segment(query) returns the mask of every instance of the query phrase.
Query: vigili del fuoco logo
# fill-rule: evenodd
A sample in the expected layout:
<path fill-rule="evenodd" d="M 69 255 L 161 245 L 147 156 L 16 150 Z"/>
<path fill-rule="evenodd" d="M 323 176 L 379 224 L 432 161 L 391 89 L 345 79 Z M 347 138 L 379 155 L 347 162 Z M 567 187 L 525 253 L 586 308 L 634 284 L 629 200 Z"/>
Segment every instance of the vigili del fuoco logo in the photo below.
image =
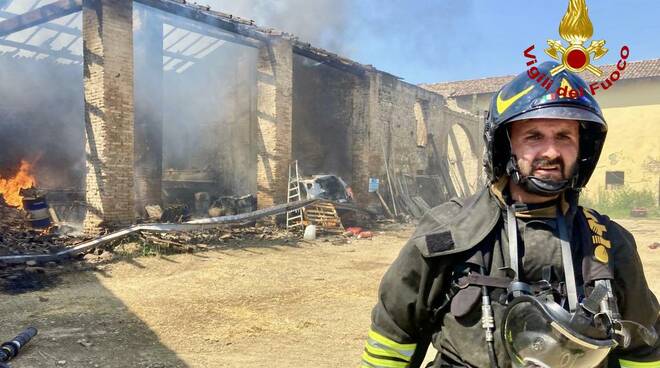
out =
<path fill-rule="evenodd" d="M 592 38 L 594 31 L 588 12 L 586 0 L 569 0 L 568 8 L 559 25 L 559 36 L 569 44 L 565 46 L 561 41 L 553 40 L 547 40 L 548 46 L 544 53 L 561 63 L 551 70 L 549 75 L 540 72 L 537 67 L 532 65 L 537 64 L 537 57 L 532 53 L 536 45 L 532 45 L 524 51 L 524 56 L 530 60 L 526 63 L 529 68 L 527 72 L 530 79 L 536 80 L 541 87 L 550 90 L 554 83 L 553 77 L 562 70 L 566 70 L 576 73 L 587 71 L 598 77 L 603 76 L 603 71 L 591 62 L 601 58 L 609 51 L 605 46 L 606 40 L 592 40 L 589 46 L 585 47 L 586 41 Z M 626 67 L 626 61 L 629 56 L 629 47 L 624 45 L 620 51 L 620 58 L 614 70 L 603 81 L 590 83 L 588 92 L 581 87 L 578 91 L 574 89 L 569 84 L 562 81 L 556 92 L 560 97 L 578 98 L 587 93 L 595 95 L 598 90 L 606 90 L 612 87 L 620 78 Z"/>

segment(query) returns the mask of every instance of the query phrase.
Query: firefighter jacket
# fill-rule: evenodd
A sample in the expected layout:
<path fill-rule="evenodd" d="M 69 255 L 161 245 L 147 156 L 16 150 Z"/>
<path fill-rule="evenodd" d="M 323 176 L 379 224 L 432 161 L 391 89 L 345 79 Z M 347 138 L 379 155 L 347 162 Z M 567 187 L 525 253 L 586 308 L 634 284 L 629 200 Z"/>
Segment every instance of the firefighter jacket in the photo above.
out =
<path fill-rule="evenodd" d="M 378 302 L 372 312 L 372 323 L 362 357 L 362 367 L 420 367 L 430 342 L 439 352 L 432 367 L 490 367 L 484 331 L 481 324 L 481 287 L 455 288 L 457 280 L 475 267 L 484 266 L 488 276 L 505 277 L 508 257 L 505 208 L 501 182 L 463 200 L 454 199 L 427 212 L 397 258 L 386 272 L 380 284 Z M 610 278 L 622 318 L 640 323 L 648 328 L 660 331 L 658 300 L 649 289 L 632 235 L 613 220 L 562 200 L 562 207 L 571 239 L 577 284 L 586 287 L 595 279 Z M 564 276 L 558 232 L 554 216 L 557 204 L 552 204 L 552 208 L 532 206 L 517 212 L 521 265 L 520 278 L 528 283 L 552 277 L 561 282 Z M 605 367 L 642 368 L 660 367 L 660 342 L 650 347 L 634 334 L 631 343 L 626 349 L 617 348 L 611 352 Z M 495 349 L 500 368 L 511 367 L 511 363 L 502 344 L 499 326 L 505 306 L 506 289 L 489 288 L 495 320 Z"/>

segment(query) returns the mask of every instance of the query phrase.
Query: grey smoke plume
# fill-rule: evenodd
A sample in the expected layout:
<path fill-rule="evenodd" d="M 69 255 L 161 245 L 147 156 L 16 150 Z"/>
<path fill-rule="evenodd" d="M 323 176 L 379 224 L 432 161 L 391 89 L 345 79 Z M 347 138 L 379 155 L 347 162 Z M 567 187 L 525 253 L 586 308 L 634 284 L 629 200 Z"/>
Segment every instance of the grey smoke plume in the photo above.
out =
<path fill-rule="evenodd" d="M 80 186 L 84 167 L 82 64 L 80 62 L 82 55 L 82 40 L 69 33 L 63 36 L 49 27 L 33 27 L 4 37 L 9 43 L 2 43 L 0 50 L 0 175 L 9 176 L 14 175 L 21 159 L 33 163 L 38 185 L 43 188 Z M 48 23 L 69 27 L 72 33 L 81 28 L 82 20 L 78 14 L 73 14 Z M 16 43 L 23 43 L 46 50 L 59 50 L 63 58 L 44 52 L 36 52 L 11 46 Z M 27 10 L 28 2 L 13 2 L 4 11 L 19 14 Z"/>
<path fill-rule="evenodd" d="M 478 8 L 476 0 L 451 1 L 447 0 L 430 0 L 413 3 L 401 0 L 378 1 L 372 0 L 351 1 L 347 0 L 243 0 L 239 1 L 217 0 L 198 0 L 203 4 L 207 3 L 215 10 L 225 12 L 256 21 L 261 27 L 272 27 L 296 35 L 303 41 L 353 59 L 364 64 L 371 64 L 382 70 L 409 79 L 420 69 L 439 70 L 455 67 L 467 58 L 471 47 L 478 47 L 484 37 L 476 30 L 465 27 L 465 19 L 474 15 Z M 456 44 L 456 34 L 468 35 L 472 42 L 464 45 Z"/>
<path fill-rule="evenodd" d="M 245 0 L 238 1 L 217 0 L 199 0 L 199 4 L 208 4 L 214 10 L 224 12 L 244 18 L 253 20 L 262 27 L 271 27 L 298 36 L 301 41 L 308 42 L 315 46 L 324 48 L 340 54 L 345 52 L 349 37 L 350 11 L 350 2 L 346 0 Z"/>

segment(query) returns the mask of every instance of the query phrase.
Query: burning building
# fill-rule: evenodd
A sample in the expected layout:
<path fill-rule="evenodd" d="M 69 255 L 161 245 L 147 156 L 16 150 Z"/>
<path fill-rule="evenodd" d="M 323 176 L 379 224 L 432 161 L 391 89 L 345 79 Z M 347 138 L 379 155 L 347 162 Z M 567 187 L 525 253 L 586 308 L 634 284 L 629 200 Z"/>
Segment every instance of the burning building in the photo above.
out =
<path fill-rule="evenodd" d="M 10 0 L 0 2 L 0 146 L 0 183 L 17 175 L 22 161 L 30 163 L 37 185 L 49 191 L 57 201 L 80 204 L 86 229 L 93 232 L 103 226 L 133 223 L 147 205 L 193 200 L 190 191 L 207 192 L 214 196 L 256 194 L 259 208 L 286 201 L 289 164 L 298 159 L 303 174 L 338 174 L 351 186 L 358 202 L 366 205 L 375 199 L 369 193 L 370 178 L 386 179 L 387 173 L 437 176 L 443 178 L 439 196 L 469 194 L 479 176 L 480 122 L 475 115 L 449 104 L 440 94 L 411 85 L 390 74 L 312 46 L 287 33 L 259 27 L 250 21 L 177 0 Z"/>

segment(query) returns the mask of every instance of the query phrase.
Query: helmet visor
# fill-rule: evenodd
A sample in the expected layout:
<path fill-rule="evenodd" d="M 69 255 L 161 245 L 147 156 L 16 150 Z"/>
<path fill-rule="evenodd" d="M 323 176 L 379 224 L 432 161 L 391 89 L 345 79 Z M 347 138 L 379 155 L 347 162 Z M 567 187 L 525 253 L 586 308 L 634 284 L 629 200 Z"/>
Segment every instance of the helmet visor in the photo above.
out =
<path fill-rule="evenodd" d="M 600 125 L 602 131 L 606 131 L 607 129 L 605 121 L 598 114 L 582 108 L 569 106 L 548 106 L 546 107 L 540 108 L 526 112 L 520 115 L 516 116 L 509 120 L 509 122 L 531 119 L 537 119 L 541 118 L 552 119 L 558 119 L 582 121 L 586 121 L 596 123 Z"/>
<path fill-rule="evenodd" d="M 579 334 L 567 327 L 566 321 L 561 321 L 557 318 L 556 311 L 551 314 L 542 304 L 531 297 L 527 297 L 518 302 L 514 300 L 505 313 L 502 329 L 503 333 L 503 341 L 509 355 L 515 367 L 568 368 L 591 368 L 598 367 L 617 343 L 613 340 L 600 340 L 588 338 Z M 566 313 L 565 319 L 570 318 L 570 314 Z"/>

